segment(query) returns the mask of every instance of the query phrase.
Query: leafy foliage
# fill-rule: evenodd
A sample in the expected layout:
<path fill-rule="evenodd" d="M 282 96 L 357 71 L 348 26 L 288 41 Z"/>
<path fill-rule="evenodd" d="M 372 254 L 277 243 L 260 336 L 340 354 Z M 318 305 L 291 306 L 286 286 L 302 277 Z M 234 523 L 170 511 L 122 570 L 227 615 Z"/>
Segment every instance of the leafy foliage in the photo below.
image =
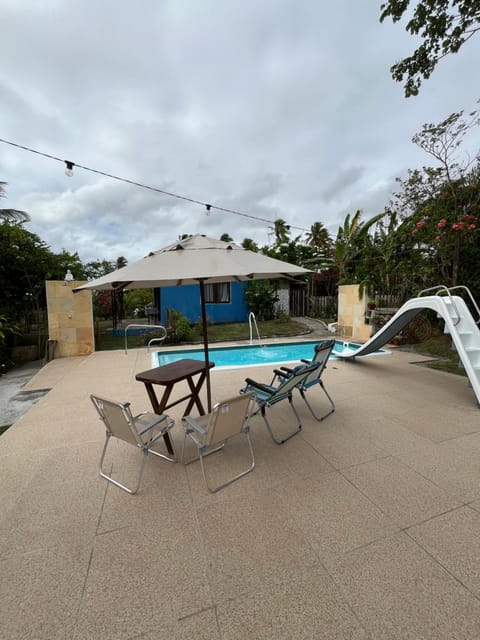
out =
<path fill-rule="evenodd" d="M 393 79 L 399 82 L 405 81 L 404 88 L 406 97 L 418 95 L 422 79 L 428 79 L 441 59 L 450 54 L 457 53 L 460 49 L 480 28 L 480 0 L 419 0 L 405 27 L 406 31 L 415 36 L 419 36 L 424 40 L 413 53 L 391 67 L 391 72 Z M 390 17 L 394 23 L 399 22 L 409 10 L 410 0 L 389 0 L 381 5 L 380 22 Z"/>
<path fill-rule="evenodd" d="M 249 282 L 245 288 L 244 293 L 244 299 L 249 311 L 254 313 L 257 320 L 272 320 L 275 315 L 275 304 L 279 299 L 277 293 L 276 286 L 267 280 L 261 281 L 261 280 Z"/>

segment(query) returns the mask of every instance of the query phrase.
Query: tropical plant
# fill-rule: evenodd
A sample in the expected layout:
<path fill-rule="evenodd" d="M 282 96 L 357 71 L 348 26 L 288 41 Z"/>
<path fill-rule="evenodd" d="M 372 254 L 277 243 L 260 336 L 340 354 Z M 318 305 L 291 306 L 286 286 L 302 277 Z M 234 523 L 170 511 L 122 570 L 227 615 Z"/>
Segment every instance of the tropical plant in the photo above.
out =
<path fill-rule="evenodd" d="M 244 300 L 249 311 L 254 313 L 257 320 L 261 321 L 266 320 L 272 320 L 275 315 L 275 304 L 279 299 L 277 292 L 276 285 L 268 280 L 258 280 L 249 282 L 244 289 Z"/>
<path fill-rule="evenodd" d="M 0 220 L 8 221 L 13 222 L 26 222 L 30 220 L 29 214 L 23 211 L 12 209 L 0 209 Z M 5 190 L 7 183 L 0 181 L 0 197 L 6 197 Z"/>

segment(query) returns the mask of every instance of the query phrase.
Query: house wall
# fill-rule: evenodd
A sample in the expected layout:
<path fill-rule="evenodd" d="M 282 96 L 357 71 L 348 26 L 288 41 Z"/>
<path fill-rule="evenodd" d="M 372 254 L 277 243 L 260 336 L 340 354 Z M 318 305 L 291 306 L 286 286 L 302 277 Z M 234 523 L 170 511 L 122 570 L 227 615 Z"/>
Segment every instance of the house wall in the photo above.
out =
<path fill-rule="evenodd" d="M 188 318 L 191 323 L 197 322 L 201 318 L 200 291 L 199 285 L 185 285 L 187 286 L 169 287 L 164 287 L 160 289 L 160 322 L 165 325 L 167 321 L 167 308 L 172 308 L 180 312 Z M 248 309 L 245 304 L 243 298 L 244 286 L 237 282 L 231 282 L 231 299 L 230 303 L 224 304 L 206 304 L 206 312 L 210 323 L 241 322 L 248 320 Z"/>
<path fill-rule="evenodd" d="M 49 333 L 49 339 L 57 341 L 55 352 L 55 357 L 68 356 L 88 355 L 94 351 L 94 338 L 92 300 L 90 291 L 84 291 L 73 293 L 72 289 L 85 283 L 83 282 L 46 281 L 46 291 Z"/>

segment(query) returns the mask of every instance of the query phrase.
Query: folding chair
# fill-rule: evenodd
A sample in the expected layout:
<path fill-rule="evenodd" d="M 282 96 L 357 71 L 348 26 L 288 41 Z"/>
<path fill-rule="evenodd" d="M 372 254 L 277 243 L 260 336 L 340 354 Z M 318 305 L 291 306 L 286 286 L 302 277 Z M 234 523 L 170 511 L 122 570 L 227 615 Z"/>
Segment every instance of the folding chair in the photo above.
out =
<path fill-rule="evenodd" d="M 328 392 L 322 379 L 322 375 L 326 367 L 328 359 L 335 345 L 335 340 L 331 339 L 321 341 L 315 346 L 313 359 L 311 361 L 307 360 L 300 361 L 307 364 L 318 363 L 319 367 L 307 375 L 297 386 L 300 393 L 312 415 L 317 421 L 321 421 L 330 415 L 335 411 L 335 405 L 331 397 Z M 329 410 L 322 415 L 317 415 L 313 410 L 305 394 L 312 387 L 317 384 L 320 386 L 329 401 L 330 405 Z M 275 369 L 272 384 L 279 380 L 284 380 L 289 378 L 292 374 L 293 370 L 286 367 L 280 367 L 280 369 Z"/>
<path fill-rule="evenodd" d="M 252 471 L 255 465 L 254 454 L 249 432 L 250 405 L 252 397 L 251 393 L 237 396 L 216 404 L 210 413 L 196 418 L 184 415 L 183 420 L 185 431 L 182 454 L 182 463 L 187 464 L 199 459 L 206 487 L 212 493 L 216 492 Z M 215 487 L 211 487 L 206 472 L 205 457 L 210 454 L 223 448 L 226 442 L 232 438 L 245 434 L 250 450 L 250 463 L 248 467 L 233 477 Z M 187 436 L 195 443 L 199 455 L 185 463 L 185 447 Z"/>
<path fill-rule="evenodd" d="M 292 395 L 295 388 L 300 389 L 300 385 L 306 377 L 316 371 L 320 367 L 319 363 L 303 364 L 293 369 L 290 376 L 283 379 L 278 386 L 272 385 L 266 385 L 255 381 L 248 377 L 245 381 L 247 385 L 240 393 L 254 393 L 254 398 L 257 404 L 257 409 L 252 415 L 260 413 L 273 440 L 277 444 L 282 444 L 298 433 L 302 427 L 300 419 L 293 403 Z M 275 435 L 266 414 L 266 409 L 286 399 L 287 399 L 294 414 L 297 421 L 297 425 L 295 429 L 282 439 Z"/>
<path fill-rule="evenodd" d="M 106 428 L 106 438 L 101 457 L 99 469 L 100 476 L 132 495 L 137 492 L 142 478 L 146 458 L 149 453 L 171 462 L 175 462 L 175 457 L 170 457 L 151 448 L 154 443 L 172 429 L 175 423 L 173 419 L 164 414 L 160 415 L 146 412 L 133 416 L 130 409 L 130 402 L 117 402 L 98 397 L 92 394 L 90 397 Z M 103 465 L 108 445 L 113 436 L 142 450 L 142 460 L 135 488 L 131 489 L 114 479 L 103 470 Z"/>

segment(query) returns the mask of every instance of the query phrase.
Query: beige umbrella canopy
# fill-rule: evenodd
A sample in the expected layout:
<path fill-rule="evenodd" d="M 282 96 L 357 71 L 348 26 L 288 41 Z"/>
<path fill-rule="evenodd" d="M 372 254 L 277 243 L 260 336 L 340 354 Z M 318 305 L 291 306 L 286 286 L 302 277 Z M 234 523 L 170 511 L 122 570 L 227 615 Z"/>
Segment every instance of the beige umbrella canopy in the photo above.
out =
<path fill-rule="evenodd" d="M 204 341 L 204 347 L 207 377 L 207 392 L 209 411 L 211 407 L 207 326 L 205 306 L 204 284 L 229 281 L 245 281 L 263 279 L 276 279 L 284 277 L 301 276 L 311 272 L 307 269 L 247 250 L 238 245 L 200 235 L 194 235 L 178 241 L 162 249 L 151 253 L 139 260 L 79 287 L 75 291 L 88 289 L 111 290 L 118 290 L 161 287 L 199 284 Z"/>

